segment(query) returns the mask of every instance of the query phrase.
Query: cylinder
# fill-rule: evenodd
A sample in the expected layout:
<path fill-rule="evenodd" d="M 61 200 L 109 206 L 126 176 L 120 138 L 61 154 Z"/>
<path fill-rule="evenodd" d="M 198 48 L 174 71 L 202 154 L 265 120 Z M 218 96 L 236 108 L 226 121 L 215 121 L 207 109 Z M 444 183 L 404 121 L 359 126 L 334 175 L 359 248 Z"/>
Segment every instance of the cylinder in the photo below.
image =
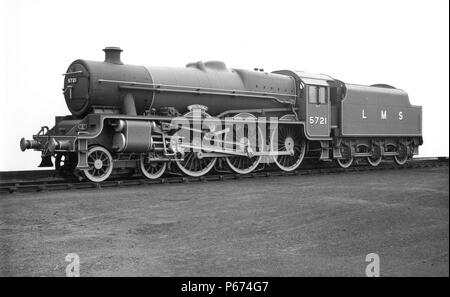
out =
<path fill-rule="evenodd" d="M 152 130 L 152 126 L 151 122 L 147 121 L 122 120 L 120 124 L 121 129 L 116 129 L 117 133 L 114 134 L 113 139 L 113 150 L 117 152 L 129 152 L 138 153 L 147 152 L 151 150 L 152 144 L 151 136 Z"/>

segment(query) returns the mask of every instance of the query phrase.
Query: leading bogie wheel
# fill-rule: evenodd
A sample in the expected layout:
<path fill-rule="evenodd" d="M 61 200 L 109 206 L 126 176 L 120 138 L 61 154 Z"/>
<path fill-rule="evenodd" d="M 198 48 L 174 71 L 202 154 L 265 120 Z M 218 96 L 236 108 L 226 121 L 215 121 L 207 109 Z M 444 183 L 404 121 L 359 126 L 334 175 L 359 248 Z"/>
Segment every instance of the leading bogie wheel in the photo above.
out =
<path fill-rule="evenodd" d="M 140 170 L 141 172 L 146 178 L 151 179 L 156 179 L 160 177 L 164 174 L 165 171 L 167 166 L 167 162 L 153 161 L 149 162 L 147 156 L 141 156 L 140 163 Z"/>
<path fill-rule="evenodd" d="M 99 146 L 92 146 L 88 151 L 87 161 L 89 168 L 83 170 L 85 177 L 89 180 L 93 182 L 100 182 L 104 181 L 111 175 L 113 168 L 113 160 L 111 155 L 109 151 L 103 147 Z"/>

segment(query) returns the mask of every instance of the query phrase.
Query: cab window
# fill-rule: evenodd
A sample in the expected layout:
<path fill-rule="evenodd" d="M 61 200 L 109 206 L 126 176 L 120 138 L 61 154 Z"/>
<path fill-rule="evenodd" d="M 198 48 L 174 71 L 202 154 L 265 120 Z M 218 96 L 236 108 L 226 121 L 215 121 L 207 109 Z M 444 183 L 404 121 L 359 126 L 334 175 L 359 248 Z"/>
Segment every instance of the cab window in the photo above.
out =
<path fill-rule="evenodd" d="M 326 88 L 324 87 L 319 87 L 318 99 L 318 103 L 321 104 L 325 104 L 326 102 Z"/>
<path fill-rule="evenodd" d="M 310 86 L 308 87 L 309 103 L 316 104 L 326 104 L 327 102 L 327 92 L 326 87 L 318 86 Z"/>
<path fill-rule="evenodd" d="M 309 103 L 313 103 L 316 104 L 318 103 L 317 98 L 317 87 L 313 86 L 310 86 L 308 87 L 309 91 Z"/>

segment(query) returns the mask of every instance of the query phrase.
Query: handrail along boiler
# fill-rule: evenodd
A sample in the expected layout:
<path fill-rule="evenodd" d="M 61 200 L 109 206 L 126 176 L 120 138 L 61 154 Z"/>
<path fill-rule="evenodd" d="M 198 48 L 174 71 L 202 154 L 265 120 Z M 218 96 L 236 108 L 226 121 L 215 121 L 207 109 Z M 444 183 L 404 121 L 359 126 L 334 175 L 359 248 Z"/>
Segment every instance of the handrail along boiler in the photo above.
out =
<path fill-rule="evenodd" d="M 137 172 L 150 179 L 158 178 L 168 171 L 199 177 L 211 170 L 231 170 L 240 174 L 247 174 L 266 165 L 274 164 L 284 171 L 292 171 L 299 167 L 305 157 L 326 161 L 336 161 L 339 166 L 346 168 L 352 165 L 356 159 L 366 161 L 375 167 L 384 159 L 392 159 L 401 166 L 417 152 L 422 142 L 422 107 L 411 105 L 407 94 L 402 90 L 383 84 L 364 86 L 344 83 L 327 75 L 288 70 L 282 70 L 269 73 L 257 68 L 253 70 L 231 69 L 219 61 L 189 63 L 183 68 L 127 65 L 121 62 L 121 48 L 106 47 L 104 61 L 77 60 L 71 63 L 64 77 L 63 93 L 71 115 L 55 117 L 55 127 L 44 127 L 30 140 L 20 139 L 21 150 L 31 149 L 42 151 L 41 167 L 54 167 L 62 174 L 81 174 L 90 181 L 101 183 L 113 174 L 126 174 Z M 205 146 L 200 146 L 191 135 L 196 133 Z M 180 118 L 187 119 L 187 127 L 175 123 Z M 195 115 L 199 116 L 202 125 L 195 127 Z M 223 145 L 210 145 L 212 137 L 218 143 Z M 253 136 L 258 141 L 249 141 Z"/>

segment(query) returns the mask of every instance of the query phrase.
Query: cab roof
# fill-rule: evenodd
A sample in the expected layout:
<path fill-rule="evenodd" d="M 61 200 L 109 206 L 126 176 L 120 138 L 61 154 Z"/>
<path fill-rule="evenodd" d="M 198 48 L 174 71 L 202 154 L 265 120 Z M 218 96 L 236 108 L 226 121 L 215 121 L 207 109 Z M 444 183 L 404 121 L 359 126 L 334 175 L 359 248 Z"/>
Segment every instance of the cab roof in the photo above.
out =
<path fill-rule="evenodd" d="M 308 73 L 303 71 L 289 70 L 279 70 L 273 72 L 276 73 L 293 76 L 296 80 L 301 82 L 306 85 L 315 85 L 332 87 L 341 86 L 342 82 L 339 81 L 328 75 L 322 74 Z"/>
<path fill-rule="evenodd" d="M 301 80 L 304 84 L 309 85 L 317 85 L 328 86 L 332 86 L 335 81 L 335 79 L 328 75 L 322 74 L 309 73 L 301 71 L 293 71 Z"/>

